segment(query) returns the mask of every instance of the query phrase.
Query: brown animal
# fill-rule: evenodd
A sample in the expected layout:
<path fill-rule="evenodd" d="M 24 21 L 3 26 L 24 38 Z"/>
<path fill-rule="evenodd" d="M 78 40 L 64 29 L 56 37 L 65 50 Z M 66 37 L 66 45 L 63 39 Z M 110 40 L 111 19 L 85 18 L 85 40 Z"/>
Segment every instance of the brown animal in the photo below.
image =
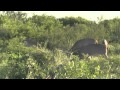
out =
<path fill-rule="evenodd" d="M 82 39 L 77 41 L 72 47 L 72 48 L 69 50 L 73 52 L 78 51 L 76 50 L 82 47 L 85 46 L 92 44 L 98 44 L 98 41 L 94 39 L 88 38 L 84 39 Z"/>
<path fill-rule="evenodd" d="M 83 54 L 88 54 L 90 56 L 95 56 L 104 55 L 107 59 L 108 57 L 107 53 L 108 51 L 108 44 L 107 40 L 104 40 L 104 44 L 92 44 L 85 46 L 84 46 L 80 48 L 72 54 L 75 55 L 79 55 L 80 58 L 83 58 Z"/>

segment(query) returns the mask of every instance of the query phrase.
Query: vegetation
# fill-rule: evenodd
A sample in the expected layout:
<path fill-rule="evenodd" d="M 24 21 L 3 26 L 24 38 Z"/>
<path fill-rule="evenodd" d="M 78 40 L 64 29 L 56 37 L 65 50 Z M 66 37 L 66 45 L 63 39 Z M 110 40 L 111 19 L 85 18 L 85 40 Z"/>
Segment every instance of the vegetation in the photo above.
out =
<path fill-rule="evenodd" d="M 96 22 L 87 20 L 81 17 L 70 17 L 60 18 L 58 19 L 52 16 L 43 15 L 39 16 L 40 15 L 34 15 L 31 17 L 27 17 L 26 13 L 11 11 L 2 11 L 0 17 L 0 78 L 3 79 L 54 79 L 52 78 L 59 79 L 116 79 L 120 78 L 120 20 L 119 18 L 115 18 L 110 20 L 102 20 L 97 23 Z M 72 55 L 72 53 L 68 56 L 68 51 L 77 40 L 84 38 L 88 38 L 88 37 L 96 39 L 97 39 L 101 44 L 103 39 L 107 39 L 109 43 L 108 59 L 102 57 L 95 57 L 90 60 L 85 58 L 81 60 L 77 57 L 79 56 Z M 29 46 L 27 46 L 26 38 L 31 40 L 31 42 L 28 42 Z"/>

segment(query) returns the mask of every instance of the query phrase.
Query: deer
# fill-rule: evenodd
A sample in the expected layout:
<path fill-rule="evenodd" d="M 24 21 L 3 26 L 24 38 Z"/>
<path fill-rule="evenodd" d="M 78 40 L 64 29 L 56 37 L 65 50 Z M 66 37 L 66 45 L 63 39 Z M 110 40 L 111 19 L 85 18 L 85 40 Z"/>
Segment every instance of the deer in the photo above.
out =
<path fill-rule="evenodd" d="M 105 38 L 103 42 L 105 43 L 101 44 L 92 44 L 85 46 L 81 47 L 74 52 L 73 51 L 73 55 L 77 55 L 82 59 L 83 58 L 83 54 L 88 54 L 88 57 L 92 56 L 96 56 L 103 55 L 107 58 L 108 58 L 108 54 L 107 56 L 108 50 L 108 43 L 106 39 Z"/>
<path fill-rule="evenodd" d="M 76 50 L 84 46 L 86 46 L 92 44 L 98 44 L 98 41 L 94 39 L 90 38 L 86 38 L 84 39 L 78 40 L 72 47 L 69 51 L 75 52 Z"/>

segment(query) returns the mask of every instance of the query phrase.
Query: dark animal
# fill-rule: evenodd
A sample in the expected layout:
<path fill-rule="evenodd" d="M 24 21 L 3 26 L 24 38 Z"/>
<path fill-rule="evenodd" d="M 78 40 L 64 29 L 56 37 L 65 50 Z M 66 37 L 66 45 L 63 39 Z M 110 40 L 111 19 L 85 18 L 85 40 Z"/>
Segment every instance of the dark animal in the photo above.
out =
<path fill-rule="evenodd" d="M 78 51 L 73 52 L 73 55 L 79 55 L 80 58 L 83 58 L 83 54 L 88 54 L 88 56 L 95 56 L 104 55 L 107 59 L 108 57 L 107 53 L 108 51 L 108 44 L 107 40 L 104 40 L 104 44 L 92 44 L 85 46 L 84 46 L 80 48 L 76 50 Z"/>
<path fill-rule="evenodd" d="M 92 44 L 97 44 L 99 42 L 97 40 L 89 38 L 85 38 L 87 39 L 82 39 L 77 41 L 72 47 L 69 51 L 74 52 L 80 48 L 84 46 L 86 46 Z"/>

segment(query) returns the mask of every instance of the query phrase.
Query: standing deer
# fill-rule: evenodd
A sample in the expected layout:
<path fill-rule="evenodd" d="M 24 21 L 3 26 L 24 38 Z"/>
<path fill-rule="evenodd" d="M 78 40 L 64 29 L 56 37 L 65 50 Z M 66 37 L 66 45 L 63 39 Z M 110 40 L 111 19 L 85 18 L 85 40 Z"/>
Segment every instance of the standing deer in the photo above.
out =
<path fill-rule="evenodd" d="M 95 56 L 104 55 L 107 59 L 108 57 L 107 53 L 108 51 L 108 44 L 107 40 L 104 40 L 104 44 L 92 44 L 85 46 L 84 46 L 80 48 L 72 54 L 75 55 L 79 55 L 80 58 L 83 58 L 83 54 L 88 54 L 90 56 Z"/>
<path fill-rule="evenodd" d="M 69 50 L 73 52 L 78 51 L 76 50 L 82 47 L 85 46 L 92 44 L 98 44 L 98 41 L 94 39 L 88 38 L 84 39 L 82 39 L 77 41 L 72 47 L 72 48 Z"/>

